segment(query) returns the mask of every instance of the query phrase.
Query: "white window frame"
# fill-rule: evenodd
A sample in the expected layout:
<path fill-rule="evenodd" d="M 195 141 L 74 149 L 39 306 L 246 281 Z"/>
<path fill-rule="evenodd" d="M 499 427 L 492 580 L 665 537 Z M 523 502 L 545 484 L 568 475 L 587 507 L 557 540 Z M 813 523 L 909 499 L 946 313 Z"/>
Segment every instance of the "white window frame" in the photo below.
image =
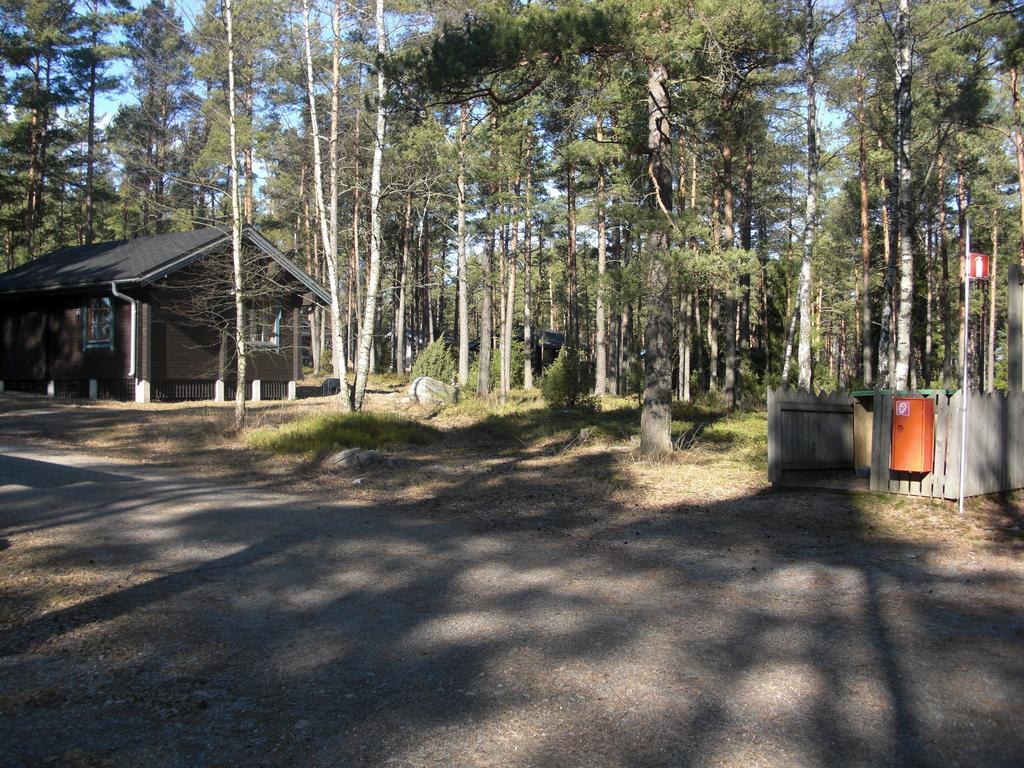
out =
<path fill-rule="evenodd" d="M 82 312 L 83 342 L 83 350 L 103 349 L 114 350 L 115 326 L 115 310 L 113 300 L 108 297 L 99 297 L 89 299 Z M 94 337 L 93 332 L 97 326 L 94 320 L 94 312 L 101 307 L 105 308 L 109 317 L 107 333 L 103 338 Z"/>
<path fill-rule="evenodd" d="M 252 308 L 248 312 L 248 320 L 247 341 L 251 347 L 267 349 L 280 349 L 281 336 L 282 308 L 278 303 L 274 305 Z M 273 319 L 272 324 L 268 322 L 271 312 Z"/>

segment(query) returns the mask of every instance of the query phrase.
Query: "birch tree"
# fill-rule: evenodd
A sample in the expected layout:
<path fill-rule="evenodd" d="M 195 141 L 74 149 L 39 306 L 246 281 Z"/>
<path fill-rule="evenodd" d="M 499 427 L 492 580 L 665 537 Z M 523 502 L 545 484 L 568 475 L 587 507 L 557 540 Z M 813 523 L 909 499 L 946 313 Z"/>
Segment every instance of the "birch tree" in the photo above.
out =
<path fill-rule="evenodd" d="M 230 183 L 230 208 L 232 241 L 233 295 L 235 311 L 235 341 L 237 360 L 237 375 L 234 413 L 235 427 L 240 430 L 246 423 L 246 382 L 248 349 L 245 328 L 245 313 L 242 266 L 242 228 L 238 177 L 239 169 L 237 149 L 233 25 L 231 0 L 224 0 L 224 20 L 226 35 L 227 81 Z"/>
<path fill-rule="evenodd" d="M 330 195 L 329 208 L 324 196 L 323 183 L 324 164 L 322 158 L 320 129 L 316 98 L 311 35 L 310 0 L 303 0 L 303 33 L 306 82 L 313 155 L 313 180 L 314 200 L 326 264 L 330 303 L 332 364 L 334 373 L 341 383 L 339 401 L 346 410 L 349 406 L 349 399 L 341 309 L 338 266 L 338 162 L 337 151 L 340 72 L 340 0 L 336 0 L 332 17 L 333 30 L 330 134 L 329 139 Z"/>
<path fill-rule="evenodd" d="M 464 102 L 460 107 L 458 130 L 457 229 L 458 331 L 458 366 L 457 380 L 460 387 L 467 387 L 469 376 L 469 300 L 467 267 L 466 176 L 466 145 L 468 140 L 469 104 Z"/>
<path fill-rule="evenodd" d="M 356 411 L 362 407 L 370 369 L 371 348 L 373 343 L 381 264 L 382 226 L 381 210 L 383 157 L 386 127 L 385 107 L 386 85 L 383 67 L 386 50 L 384 0 L 377 0 L 375 16 L 376 48 L 376 86 L 377 96 L 373 162 L 371 172 L 370 203 L 371 229 L 369 269 L 358 352 L 358 358 L 353 402 Z"/>
<path fill-rule="evenodd" d="M 803 32 L 804 68 L 807 108 L 806 128 L 807 132 L 806 189 L 803 247 L 798 290 L 799 329 L 798 352 L 798 385 L 800 389 L 809 390 L 812 382 L 810 289 L 811 283 L 818 196 L 818 166 L 815 51 L 817 35 L 814 18 L 815 0 L 806 0 Z"/>
<path fill-rule="evenodd" d="M 909 380 L 911 349 L 911 327 L 913 306 L 914 264 L 912 245 L 914 220 L 915 215 L 911 172 L 911 113 L 912 43 L 910 35 L 911 0 L 899 0 L 894 28 L 895 36 L 895 109 L 896 123 L 894 147 L 898 222 L 898 248 L 900 268 L 899 301 L 897 320 L 896 358 L 893 385 L 896 390 L 907 390 Z"/>

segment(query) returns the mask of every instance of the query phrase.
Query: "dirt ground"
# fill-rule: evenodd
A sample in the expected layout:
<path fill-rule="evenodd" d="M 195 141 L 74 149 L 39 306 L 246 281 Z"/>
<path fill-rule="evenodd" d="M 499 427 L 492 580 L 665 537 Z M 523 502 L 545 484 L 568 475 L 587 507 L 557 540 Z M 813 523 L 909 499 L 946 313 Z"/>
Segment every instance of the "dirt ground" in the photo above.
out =
<path fill-rule="evenodd" d="M 0 766 L 452 766 L 1020 765 L 1024 749 L 1024 505 L 1019 498 L 976 500 L 962 520 L 950 505 L 843 491 L 772 490 L 759 463 L 729 442 L 700 444 L 664 462 L 640 463 L 630 441 L 559 432 L 526 440 L 469 416 L 431 417 L 443 437 L 432 444 L 389 451 L 388 465 L 338 472 L 318 458 L 260 455 L 225 430 L 231 411 L 221 407 L 77 405 L 9 394 L 0 398 L 0 751 Z M 316 400 L 257 408 L 253 420 L 268 425 L 333 406 Z M 371 406 L 394 411 L 394 397 L 378 391 Z"/>

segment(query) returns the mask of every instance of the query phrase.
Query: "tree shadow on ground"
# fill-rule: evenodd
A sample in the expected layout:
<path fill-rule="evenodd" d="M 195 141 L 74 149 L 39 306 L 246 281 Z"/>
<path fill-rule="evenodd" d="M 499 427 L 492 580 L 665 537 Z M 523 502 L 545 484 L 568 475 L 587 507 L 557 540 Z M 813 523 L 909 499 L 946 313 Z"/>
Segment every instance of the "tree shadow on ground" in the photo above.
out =
<path fill-rule="evenodd" d="M 0 523 L 20 566 L 41 576 L 14 582 L 12 596 L 41 605 L 51 585 L 42 574 L 74 570 L 101 583 L 67 603 L 0 626 L 0 739 L 7 745 L 0 766 L 82 756 L 129 765 L 458 765 L 620 766 L 789 764 L 810 766 L 1016 764 L 1024 746 L 1016 716 L 1024 702 L 1022 572 L 999 562 L 967 571 L 949 565 L 935 546 L 888 538 L 874 531 L 856 495 L 758 491 L 706 502 L 656 503 L 621 470 L 622 453 L 611 450 L 567 451 L 553 464 L 541 447 L 515 450 L 495 465 L 448 479 L 427 500 L 376 504 L 283 495 L 159 474 L 106 496 L 102 483 L 0 490 Z M 68 523 L 30 537 L 55 504 L 64 510 Z"/>

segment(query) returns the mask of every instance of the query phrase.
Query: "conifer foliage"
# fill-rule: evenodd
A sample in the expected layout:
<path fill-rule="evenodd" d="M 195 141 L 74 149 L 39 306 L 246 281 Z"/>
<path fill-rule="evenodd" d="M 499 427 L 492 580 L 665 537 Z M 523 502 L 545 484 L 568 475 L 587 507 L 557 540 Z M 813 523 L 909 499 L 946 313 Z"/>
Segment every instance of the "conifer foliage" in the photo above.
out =
<path fill-rule="evenodd" d="M 713 392 L 734 407 L 749 403 L 768 386 L 952 386 L 959 378 L 962 355 L 988 389 L 1005 385 L 1005 264 L 1024 259 L 1024 121 L 1020 15 L 1009 5 L 952 0 L 613 0 L 538 2 L 376 0 L 372 2 L 233 0 L 230 69 L 223 0 L 186 4 L 158 0 L 1 0 L 0 5 L 0 232 L 6 269 L 58 247 L 212 225 L 231 231 L 253 223 L 325 285 L 333 301 L 306 316 L 315 375 L 333 372 L 349 381 L 338 407 L 360 407 L 372 371 L 406 372 L 405 344 L 411 345 L 418 372 L 430 361 L 455 361 L 440 377 L 503 399 L 516 387 L 573 380 L 570 397 L 641 396 L 643 451 L 653 455 L 671 450 L 671 402 Z M 973 249 L 994 253 L 995 277 L 973 305 L 972 337 L 962 338 L 962 258 L 969 221 Z"/>

